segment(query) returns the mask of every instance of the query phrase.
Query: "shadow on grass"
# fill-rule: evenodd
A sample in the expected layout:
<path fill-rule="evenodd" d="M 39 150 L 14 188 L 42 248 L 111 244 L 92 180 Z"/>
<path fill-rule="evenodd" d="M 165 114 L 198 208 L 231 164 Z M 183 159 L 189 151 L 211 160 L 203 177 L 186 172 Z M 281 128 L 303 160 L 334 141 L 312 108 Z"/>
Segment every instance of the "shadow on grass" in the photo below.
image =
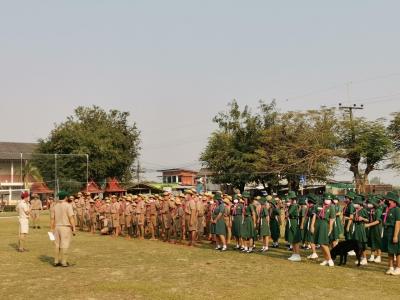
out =
<path fill-rule="evenodd" d="M 46 255 L 40 255 L 39 258 L 40 261 L 44 263 L 46 263 L 50 265 L 53 265 L 54 263 L 54 258 Z"/>
<path fill-rule="evenodd" d="M 10 243 L 9 246 L 10 247 L 16 251 L 18 251 L 18 244 L 16 243 Z"/>

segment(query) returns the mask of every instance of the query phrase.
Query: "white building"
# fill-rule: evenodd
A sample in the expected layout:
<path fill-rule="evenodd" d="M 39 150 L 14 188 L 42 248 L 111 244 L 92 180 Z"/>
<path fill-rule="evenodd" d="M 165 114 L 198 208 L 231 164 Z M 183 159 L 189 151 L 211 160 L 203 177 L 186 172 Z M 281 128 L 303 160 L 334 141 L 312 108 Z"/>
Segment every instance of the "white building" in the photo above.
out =
<path fill-rule="evenodd" d="M 23 174 L 23 167 L 26 161 L 30 159 L 32 154 L 38 146 L 34 143 L 22 143 L 4 142 L 0 142 L 0 201 L 4 204 L 12 205 L 18 200 L 20 199 L 21 192 L 24 191 Z"/>

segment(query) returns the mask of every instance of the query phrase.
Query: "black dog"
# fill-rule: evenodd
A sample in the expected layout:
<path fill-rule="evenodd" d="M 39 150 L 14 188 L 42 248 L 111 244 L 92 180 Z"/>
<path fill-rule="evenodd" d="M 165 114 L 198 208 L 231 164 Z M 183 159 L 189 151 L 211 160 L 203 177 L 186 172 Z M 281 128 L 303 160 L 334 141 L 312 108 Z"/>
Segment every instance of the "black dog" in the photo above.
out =
<path fill-rule="evenodd" d="M 349 240 L 345 241 L 342 241 L 330 251 L 332 260 L 335 260 L 338 255 L 340 256 L 340 261 L 339 265 L 346 265 L 347 261 L 348 252 L 352 251 L 352 250 L 356 253 L 356 257 L 358 261 L 358 266 L 360 266 L 361 259 L 363 251 L 365 251 L 365 245 L 355 240 Z"/>

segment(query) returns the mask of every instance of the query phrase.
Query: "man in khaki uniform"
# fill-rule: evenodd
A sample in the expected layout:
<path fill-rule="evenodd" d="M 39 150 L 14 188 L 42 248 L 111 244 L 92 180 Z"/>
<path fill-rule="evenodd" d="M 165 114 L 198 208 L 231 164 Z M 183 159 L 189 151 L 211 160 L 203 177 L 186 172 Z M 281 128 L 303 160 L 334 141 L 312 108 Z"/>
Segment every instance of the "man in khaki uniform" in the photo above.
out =
<path fill-rule="evenodd" d="M 189 246 L 193 246 L 194 243 L 196 239 L 197 221 L 197 213 L 196 204 L 193 198 L 194 194 L 196 193 L 192 190 L 187 190 L 185 191 L 186 197 L 185 195 L 186 200 L 185 207 L 185 226 L 187 233 L 188 231 Z"/>
<path fill-rule="evenodd" d="M 77 211 L 77 222 L 80 231 L 83 231 L 84 227 L 84 216 L 85 204 L 85 200 L 80 191 L 77 195 L 76 209 Z"/>
<path fill-rule="evenodd" d="M 154 198 L 155 197 L 151 197 L 149 203 L 148 207 L 149 219 L 149 223 L 148 225 L 150 229 L 151 239 L 152 240 L 156 240 L 155 233 L 156 233 L 157 221 L 157 213 L 159 206 L 157 202 Z"/>
<path fill-rule="evenodd" d="M 132 198 L 130 195 L 126 197 L 125 217 L 125 224 L 127 232 L 126 238 L 130 240 L 133 235 L 132 230 L 132 213 L 133 209 L 132 202 Z"/>
<path fill-rule="evenodd" d="M 117 196 L 113 195 L 111 198 L 112 200 L 111 209 L 111 213 L 112 225 L 113 229 L 114 237 L 118 237 L 120 233 L 120 222 L 119 224 L 120 218 L 120 205 L 117 201 Z"/>
<path fill-rule="evenodd" d="M 58 195 L 59 199 L 54 206 L 54 208 L 51 213 L 51 230 L 53 231 L 55 238 L 55 253 L 54 266 L 58 266 L 67 267 L 69 266 L 67 259 L 68 252 L 72 238 L 72 235 L 75 235 L 75 222 L 73 210 L 72 206 L 67 201 L 68 194 L 64 191 L 60 191 Z"/>
<path fill-rule="evenodd" d="M 204 234 L 205 218 L 205 206 L 203 202 L 203 198 L 201 197 L 195 197 L 196 206 L 197 214 L 197 241 L 200 241 L 202 238 Z"/>
<path fill-rule="evenodd" d="M 37 229 L 36 228 L 40 229 L 39 220 L 40 216 L 40 212 L 43 210 L 42 203 L 42 202 L 37 194 L 34 194 L 31 203 L 30 208 L 31 206 L 31 214 L 33 229 Z"/>
<path fill-rule="evenodd" d="M 119 222 L 121 229 L 121 234 L 124 235 L 125 235 L 126 226 L 125 222 L 125 218 L 126 202 L 126 196 L 121 196 L 123 197 L 119 198 L 120 209 L 119 213 L 120 217 Z"/>
<path fill-rule="evenodd" d="M 139 239 L 144 239 L 144 234 L 145 216 L 146 210 L 145 203 L 143 199 L 143 195 L 139 195 L 137 200 L 136 213 L 136 218 L 138 230 L 138 235 Z"/>

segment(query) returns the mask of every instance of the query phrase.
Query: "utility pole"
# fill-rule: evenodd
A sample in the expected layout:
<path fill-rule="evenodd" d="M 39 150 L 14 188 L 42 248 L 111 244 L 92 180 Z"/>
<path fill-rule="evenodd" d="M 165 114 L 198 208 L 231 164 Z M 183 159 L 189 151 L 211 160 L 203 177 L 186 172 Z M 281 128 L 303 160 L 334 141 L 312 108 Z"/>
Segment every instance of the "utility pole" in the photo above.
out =
<path fill-rule="evenodd" d="M 352 147 L 354 147 L 356 140 L 354 124 L 353 119 L 353 110 L 360 110 L 364 109 L 364 105 L 362 104 L 359 106 L 355 104 L 352 105 L 354 106 L 343 106 L 342 103 L 339 103 L 339 109 L 344 111 L 344 112 L 349 114 L 350 124 L 351 133 L 351 137 Z M 357 179 L 355 175 L 354 181 L 355 179 L 357 191 L 358 190 L 359 182 L 356 182 L 360 180 L 359 179 L 358 177 Z"/>

